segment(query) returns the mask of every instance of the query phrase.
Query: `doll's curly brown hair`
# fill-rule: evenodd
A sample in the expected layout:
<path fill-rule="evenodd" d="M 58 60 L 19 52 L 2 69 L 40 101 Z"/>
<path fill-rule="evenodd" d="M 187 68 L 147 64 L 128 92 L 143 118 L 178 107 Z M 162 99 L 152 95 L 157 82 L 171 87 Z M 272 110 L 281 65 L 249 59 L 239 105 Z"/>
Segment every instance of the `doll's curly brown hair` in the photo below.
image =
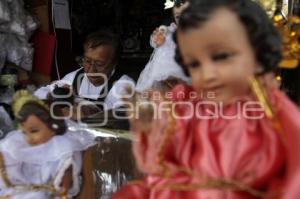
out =
<path fill-rule="evenodd" d="M 55 119 L 55 118 L 51 116 L 50 112 L 43 106 L 33 101 L 25 104 L 22 107 L 18 113 L 18 117 L 17 115 L 16 120 L 19 123 L 21 123 L 25 122 L 30 115 L 34 115 L 37 117 L 48 126 L 48 128 L 53 130 L 54 132 L 55 130 L 56 135 L 63 135 L 66 131 L 67 127 L 64 119 Z M 55 114 L 61 114 L 57 112 L 56 112 Z M 56 110 L 54 111 L 58 111 L 60 110 Z"/>

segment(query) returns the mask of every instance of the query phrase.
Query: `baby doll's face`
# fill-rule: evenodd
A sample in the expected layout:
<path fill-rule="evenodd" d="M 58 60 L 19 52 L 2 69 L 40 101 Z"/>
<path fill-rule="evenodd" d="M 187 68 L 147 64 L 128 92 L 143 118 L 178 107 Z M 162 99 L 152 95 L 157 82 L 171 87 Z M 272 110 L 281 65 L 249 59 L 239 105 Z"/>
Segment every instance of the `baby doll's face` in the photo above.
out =
<path fill-rule="evenodd" d="M 249 78 L 259 69 L 259 65 L 256 60 L 254 52 L 243 24 L 239 20 L 237 16 L 231 11 L 225 8 L 220 8 L 211 14 L 210 18 L 199 27 L 185 31 L 178 30 L 178 44 L 182 55 L 183 61 L 187 68 L 192 80 L 192 85 L 197 92 L 204 100 L 208 98 L 213 101 L 226 103 L 231 101 L 233 98 L 244 95 L 249 93 L 250 89 L 249 84 Z"/>
<path fill-rule="evenodd" d="M 35 115 L 30 115 L 25 121 L 21 123 L 21 129 L 22 129 L 26 139 L 27 143 L 34 146 L 37 145 L 39 145 L 45 143 L 51 139 L 55 134 L 55 132 L 51 129 Z"/>

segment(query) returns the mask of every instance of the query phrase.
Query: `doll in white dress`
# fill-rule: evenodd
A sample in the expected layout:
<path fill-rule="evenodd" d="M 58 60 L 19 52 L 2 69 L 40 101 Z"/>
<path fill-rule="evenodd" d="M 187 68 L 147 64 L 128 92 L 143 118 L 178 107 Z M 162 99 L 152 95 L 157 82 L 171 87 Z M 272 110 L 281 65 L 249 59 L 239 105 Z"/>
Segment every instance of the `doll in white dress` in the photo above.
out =
<path fill-rule="evenodd" d="M 94 144 L 94 137 L 83 132 L 79 132 L 68 130 L 65 120 L 54 117 L 59 115 L 59 110 L 51 109 L 42 101 L 29 94 L 27 91 L 18 91 L 14 97 L 13 106 L 13 110 L 17 121 L 21 129 L 9 133 L 6 138 L 0 142 L 0 198 L 19 199 L 44 199 L 49 198 L 62 199 L 71 198 L 79 193 L 80 188 L 79 177 L 81 171 L 82 157 L 82 152 Z"/>
<path fill-rule="evenodd" d="M 179 83 L 185 82 L 188 83 L 189 79 L 179 65 L 176 63 L 174 58 L 175 54 L 175 49 L 176 45 L 173 40 L 172 36 L 178 26 L 176 24 L 180 14 L 184 8 L 186 8 L 189 2 L 185 0 L 176 0 L 172 3 L 174 3 L 173 15 L 176 23 L 171 23 L 168 27 L 163 25 L 156 29 L 151 36 L 150 40 L 150 44 L 154 49 L 149 61 L 140 75 L 136 85 L 136 90 L 140 92 L 150 89 L 157 86 L 161 81 L 163 84 L 168 83 L 164 80 L 173 79 L 171 80 L 178 79 Z"/>

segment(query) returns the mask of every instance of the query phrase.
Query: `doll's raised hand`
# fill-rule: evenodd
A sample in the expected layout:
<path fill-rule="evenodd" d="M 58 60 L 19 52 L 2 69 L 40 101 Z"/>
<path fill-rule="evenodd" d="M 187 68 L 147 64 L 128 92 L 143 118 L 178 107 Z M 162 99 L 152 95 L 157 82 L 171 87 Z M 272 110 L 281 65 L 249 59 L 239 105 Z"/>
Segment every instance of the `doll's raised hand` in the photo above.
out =
<path fill-rule="evenodd" d="M 136 129 L 140 129 L 140 131 L 146 132 L 151 128 L 151 124 L 153 117 L 153 108 L 151 101 L 151 91 L 147 91 L 147 93 L 141 93 L 134 91 L 132 91 L 132 88 L 127 88 L 127 93 L 132 93 L 131 97 L 124 97 L 123 100 L 128 109 L 127 115 L 130 122 L 132 128 Z"/>
<path fill-rule="evenodd" d="M 131 98 L 127 98 L 126 103 L 130 108 L 130 112 L 128 112 L 128 117 L 130 121 L 130 128 L 133 133 L 134 131 L 134 139 L 138 142 L 133 147 L 133 154 L 141 154 L 136 157 L 136 161 L 139 168 L 142 172 L 156 173 L 161 170 L 161 165 L 154 164 L 159 161 L 157 158 L 165 146 L 165 142 L 166 138 L 170 136 L 170 134 L 174 132 L 174 127 L 176 126 L 170 112 L 172 110 L 171 106 L 171 102 L 166 99 L 162 93 L 156 90 L 149 90 L 143 93 L 134 92 Z M 148 153 L 150 149 L 153 153 Z"/>

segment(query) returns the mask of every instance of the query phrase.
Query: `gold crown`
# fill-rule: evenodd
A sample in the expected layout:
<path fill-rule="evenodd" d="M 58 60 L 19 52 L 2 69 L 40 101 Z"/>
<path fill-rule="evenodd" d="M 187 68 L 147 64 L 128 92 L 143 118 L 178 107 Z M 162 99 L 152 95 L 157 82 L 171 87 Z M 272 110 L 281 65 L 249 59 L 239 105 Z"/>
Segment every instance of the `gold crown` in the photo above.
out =
<path fill-rule="evenodd" d="M 12 107 L 14 115 L 17 117 L 19 112 L 23 106 L 29 102 L 32 102 L 37 104 L 43 107 L 47 110 L 49 110 L 49 107 L 41 100 L 31 94 L 26 90 L 18 90 L 13 97 Z"/>

